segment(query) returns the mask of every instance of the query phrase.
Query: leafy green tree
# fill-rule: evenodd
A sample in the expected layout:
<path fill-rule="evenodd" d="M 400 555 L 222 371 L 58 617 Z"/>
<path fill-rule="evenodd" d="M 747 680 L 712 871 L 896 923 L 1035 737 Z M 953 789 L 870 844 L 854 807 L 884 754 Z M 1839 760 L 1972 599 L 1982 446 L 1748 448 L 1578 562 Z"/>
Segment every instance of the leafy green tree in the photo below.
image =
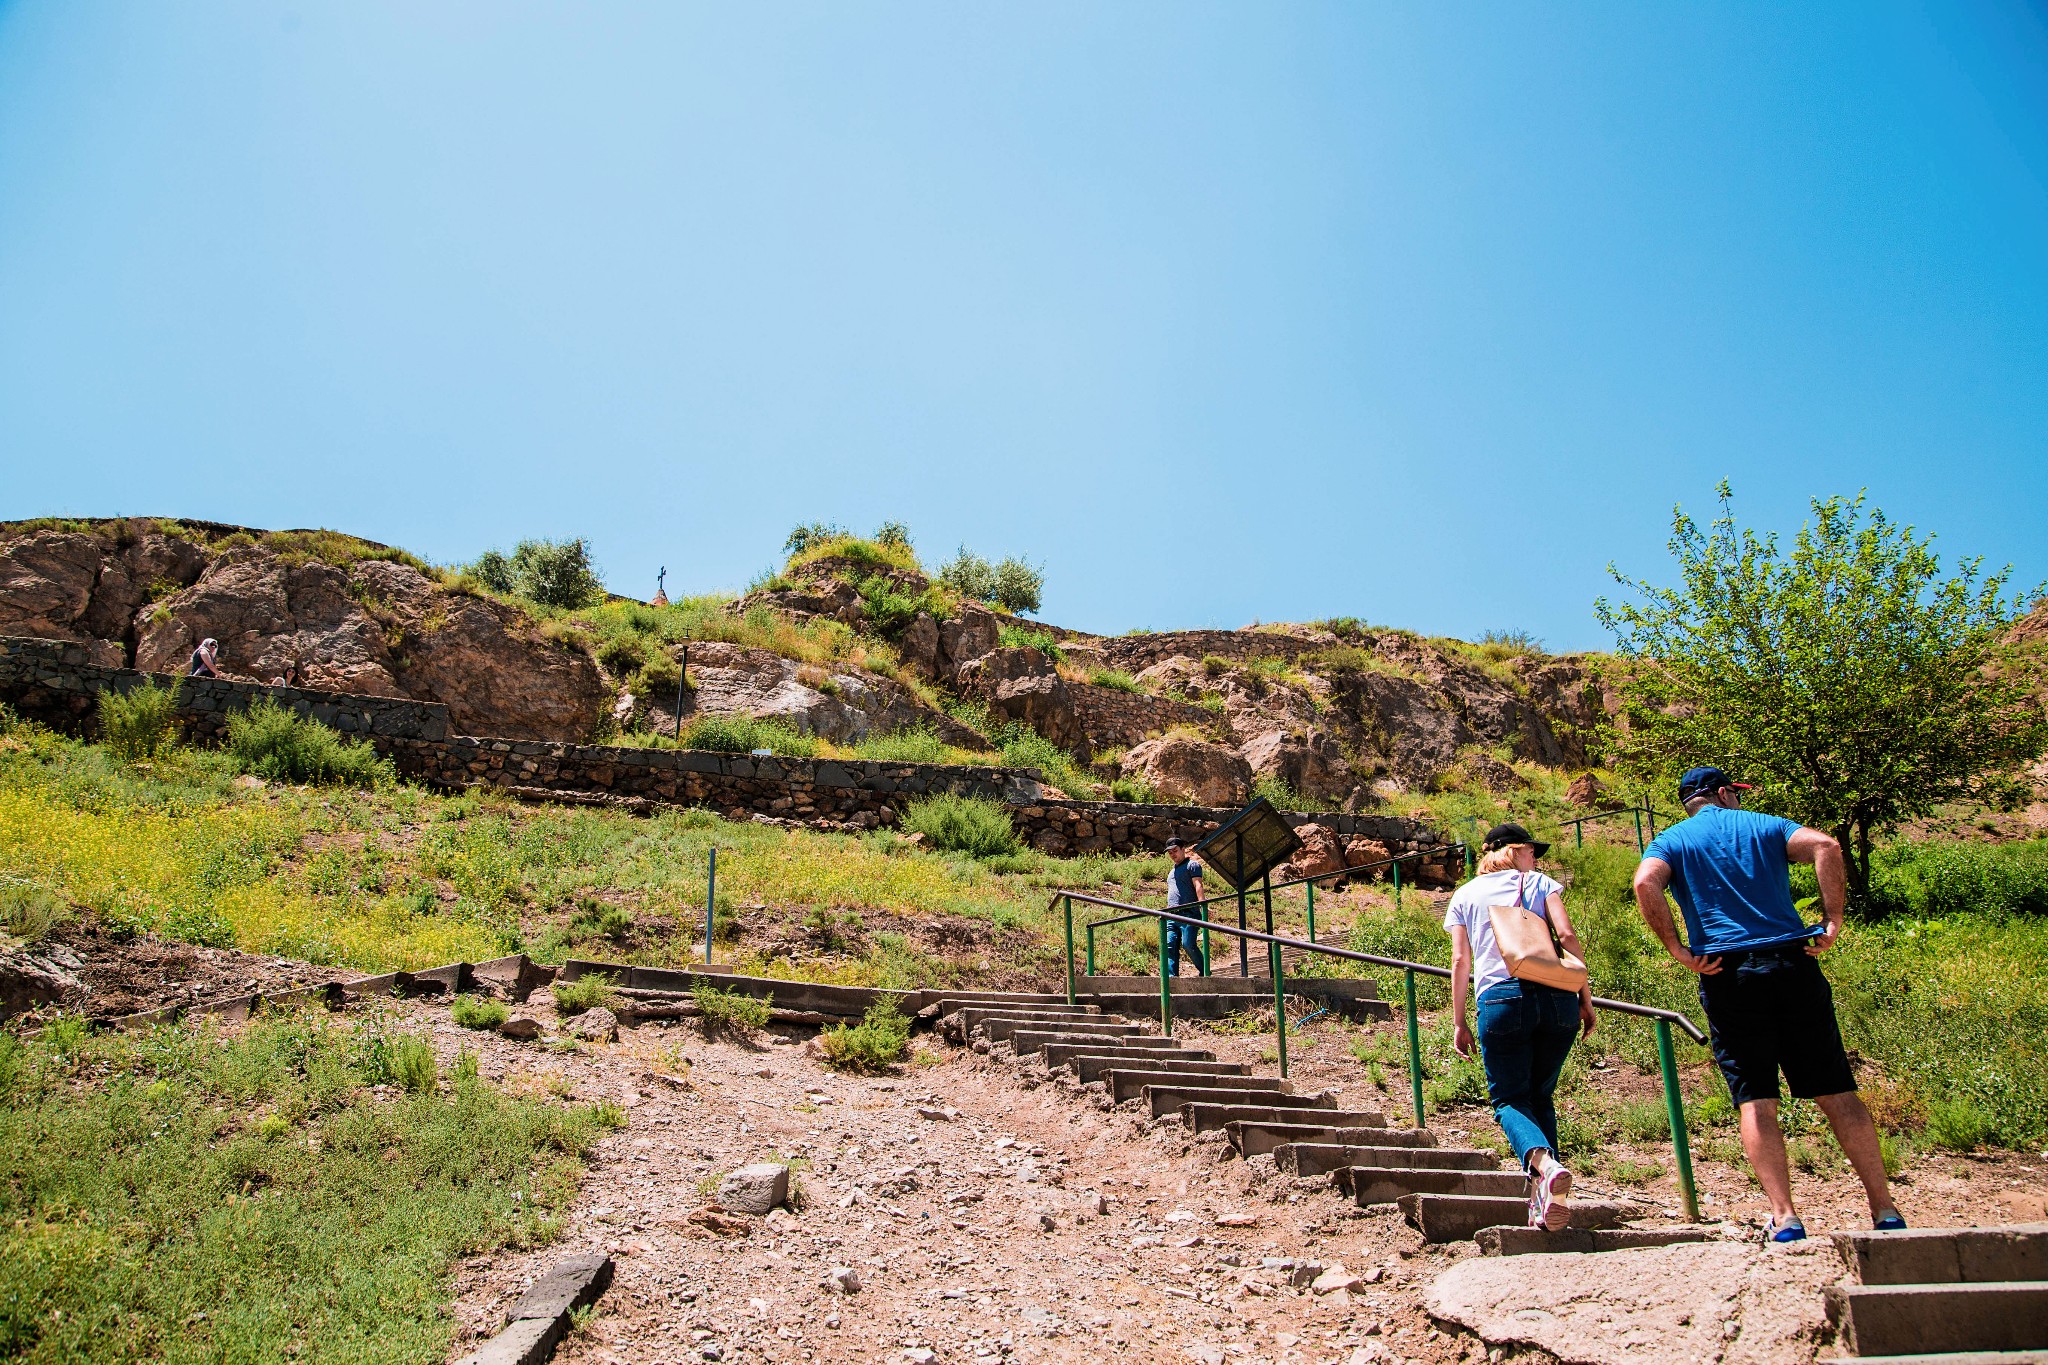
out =
<path fill-rule="evenodd" d="M 1608 570 L 1636 599 L 1619 604 L 1600 598 L 1595 611 L 1632 666 L 1622 684 L 1626 721 L 1614 743 L 1624 769 L 1667 780 L 1691 765 L 1716 763 L 1756 786 L 1752 804 L 1832 832 L 1844 846 L 1854 899 L 1867 904 L 1873 838 L 1952 801 L 1989 794 L 2048 744 L 2048 726 L 2019 661 L 2003 645 L 2006 629 L 2040 591 L 2009 595 L 2011 567 L 1984 576 L 1981 559 L 1961 559 L 1947 573 L 1925 538 L 1864 506 L 1864 496 L 1812 501 L 1813 516 L 1784 555 L 1775 536 L 1736 526 L 1727 482 L 1716 486 L 1722 512 L 1706 529 L 1675 508 L 1671 546 L 1681 585 L 1666 588 Z"/>
<path fill-rule="evenodd" d="M 581 537 L 567 541 L 521 540 L 509 558 L 497 550 L 486 551 L 469 568 L 491 591 L 517 596 L 541 605 L 570 609 L 593 605 L 606 597 L 603 585 L 590 556 L 588 542 Z"/>
<path fill-rule="evenodd" d="M 939 581 L 961 595 L 998 606 L 1015 614 L 1034 612 L 1040 607 L 1044 572 L 1025 560 L 1012 556 L 994 564 L 961 546 L 953 559 L 940 568 Z"/>

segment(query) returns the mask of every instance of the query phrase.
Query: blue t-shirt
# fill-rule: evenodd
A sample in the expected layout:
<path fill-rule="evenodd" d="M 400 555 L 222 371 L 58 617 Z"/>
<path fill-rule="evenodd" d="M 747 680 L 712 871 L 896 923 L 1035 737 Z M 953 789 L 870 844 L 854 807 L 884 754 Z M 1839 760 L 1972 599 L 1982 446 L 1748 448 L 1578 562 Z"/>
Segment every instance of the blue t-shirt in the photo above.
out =
<path fill-rule="evenodd" d="M 1803 936 L 1807 928 L 1792 900 L 1789 884 L 1787 842 L 1802 826 L 1794 821 L 1758 812 L 1708 805 L 1691 817 L 1663 831 L 1647 848 L 1643 857 L 1663 860 L 1672 870 L 1671 889 L 1683 912 L 1691 952 L 1704 955 L 1787 942 Z"/>
<path fill-rule="evenodd" d="M 1196 859 L 1190 857 L 1171 867 L 1168 876 L 1168 908 L 1190 904 L 1197 900 L 1194 883 L 1202 874 L 1202 867 Z"/>

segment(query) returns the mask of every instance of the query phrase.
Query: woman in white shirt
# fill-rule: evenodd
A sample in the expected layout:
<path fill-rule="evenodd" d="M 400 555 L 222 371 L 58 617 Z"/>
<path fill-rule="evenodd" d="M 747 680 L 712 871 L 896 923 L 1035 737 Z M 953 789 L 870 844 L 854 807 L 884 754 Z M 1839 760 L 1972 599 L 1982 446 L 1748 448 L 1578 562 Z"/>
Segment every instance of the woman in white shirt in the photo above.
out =
<path fill-rule="evenodd" d="M 1495 941 L 1490 908 L 1496 904 L 1521 905 L 1548 920 L 1565 950 L 1584 958 L 1562 900 L 1562 885 L 1535 869 L 1536 859 L 1549 849 L 1520 825 L 1508 823 L 1489 830 L 1475 875 L 1452 894 L 1443 923 L 1453 938 L 1452 1001 L 1455 1024 L 1454 1046 L 1461 1056 L 1471 1056 L 1476 1035 L 1464 1016 L 1468 988 L 1476 999 L 1477 1040 L 1496 1117 L 1530 1178 L 1529 1225 L 1554 1229 L 1568 1226 L 1571 1174 L 1559 1160 L 1554 1094 L 1561 1067 L 1578 1036 L 1590 1035 L 1596 1025 L 1589 986 L 1575 994 L 1512 975 Z"/>

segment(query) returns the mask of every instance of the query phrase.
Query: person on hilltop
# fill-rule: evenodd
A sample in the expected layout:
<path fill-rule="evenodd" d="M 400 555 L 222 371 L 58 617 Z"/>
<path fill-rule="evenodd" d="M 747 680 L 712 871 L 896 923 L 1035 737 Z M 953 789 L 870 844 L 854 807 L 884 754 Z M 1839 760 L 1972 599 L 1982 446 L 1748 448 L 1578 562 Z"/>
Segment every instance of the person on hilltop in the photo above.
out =
<path fill-rule="evenodd" d="M 218 678 L 218 641 L 210 637 L 202 640 L 190 656 L 187 676 L 211 678 Z"/>
<path fill-rule="evenodd" d="M 1743 793 L 1751 789 L 1715 766 L 1692 768 L 1681 777 L 1678 795 L 1688 817 L 1663 832 L 1646 849 L 1633 882 L 1639 911 L 1668 954 L 1699 977 L 1699 995 L 1708 1021 L 1713 1055 L 1740 1115 L 1740 1141 L 1772 1210 L 1763 1234 L 1768 1242 L 1796 1242 L 1807 1236 L 1793 1201 L 1785 1142 L 1778 1121 L 1781 1069 L 1794 1097 L 1815 1101 L 1862 1182 L 1877 1231 L 1899 1230 L 1907 1226 L 1892 1203 L 1875 1123 L 1859 1096 L 1834 1012 L 1830 985 L 1817 960 L 1840 939 L 1846 896 L 1845 854 L 1833 836 L 1790 820 L 1742 809 Z M 1789 863 L 1811 863 L 1820 886 L 1823 923 L 1807 927 L 1790 895 Z M 1666 897 L 1667 890 L 1676 898 L 1685 918 L 1686 942 L 1680 943 Z"/>
<path fill-rule="evenodd" d="M 1191 907 L 1179 912 L 1194 918 L 1207 918 L 1199 903 L 1202 899 L 1202 865 L 1193 857 L 1185 841 L 1177 836 L 1168 840 L 1166 847 L 1173 864 L 1168 873 L 1167 909 L 1172 912 L 1182 907 Z M 1208 967 L 1200 946 L 1201 931 L 1196 926 L 1162 921 L 1165 940 L 1165 954 L 1172 975 L 1180 975 L 1180 955 L 1184 951 L 1195 964 L 1199 974 L 1207 975 Z"/>
<path fill-rule="evenodd" d="M 1474 877 L 1455 890 L 1442 921 L 1454 945 L 1451 979 L 1455 1050 L 1465 1058 L 1474 1054 L 1475 1031 L 1464 1015 L 1468 988 L 1476 1000 L 1476 1039 L 1495 1116 L 1530 1180 L 1528 1225 L 1555 1230 L 1568 1226 L 1572 1174 L 1559 1160 L 1555 1092 L 1562 1066 L 1579 1036 L 1592 1034 L 1596 1023 L 1578 938 L 1563 904 L 1562 885 L 1534 867 L 1549 847 L 1518 824 L 1503 823 L 1488 831 Z"/>

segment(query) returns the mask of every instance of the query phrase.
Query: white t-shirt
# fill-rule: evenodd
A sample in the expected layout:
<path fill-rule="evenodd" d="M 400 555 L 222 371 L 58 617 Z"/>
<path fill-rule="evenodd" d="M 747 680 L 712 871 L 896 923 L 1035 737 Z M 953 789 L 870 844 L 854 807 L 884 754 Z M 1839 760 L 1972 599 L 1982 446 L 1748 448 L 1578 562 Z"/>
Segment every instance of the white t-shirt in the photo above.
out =
<path fill-rule="evenodd" d="M 1473 952 L 1473 987 L 1475 999 L 1492 986 L 1513 979 L 1495 942 L 1490 910 L 1491 905 L 1518 902 L 1524 905 L 1547 920 L 1547 898 L 1562 891 L 1561 883 L 1539 872 L 1523 874 L 1508 870 L 1478 876 L 1458 887 L 1448 904 L 1443 926 L 1448 931 L 1461 924 L 1467 929 Z"/>

